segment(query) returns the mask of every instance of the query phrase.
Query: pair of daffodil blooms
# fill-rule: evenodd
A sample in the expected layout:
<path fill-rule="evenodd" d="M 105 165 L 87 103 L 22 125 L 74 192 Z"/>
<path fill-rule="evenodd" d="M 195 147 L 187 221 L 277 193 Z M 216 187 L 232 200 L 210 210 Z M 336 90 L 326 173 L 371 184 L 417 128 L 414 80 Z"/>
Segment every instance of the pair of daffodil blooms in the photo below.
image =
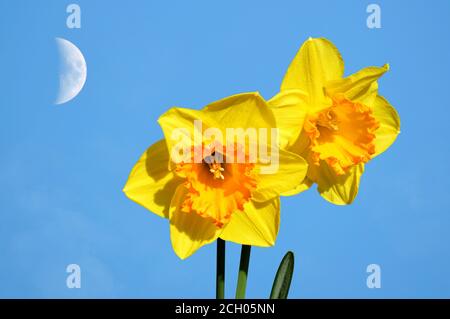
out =
<path fill-rule="evenodd" d="M 380 67 L 368 67 L 344 78 L 344 63 L 339 52 L 331 42 L 323 38 L 309 39 L 304 43 L 291 63 L 282 82 L 280 92 L 267 102 L 256 92 L 235 95 L 212 103 L 201 110 L 172 108 L 158 119 L 166 138 L 149 147 L 133 168 L 124 189 L 127 196 L 156 214 L 170 220 L 170 235 L 174 251 L 182 259 L 189 257 L 199 248 L 219 238 L 244 245 L 273 246 L 278 233 L 280 216 L 280 195 L 294 195 L 306 190 L 316 183 L 321 196 L 333 204 L 343 205 L 352 203 L 357 194 L 361 175 L 367 162 L 383 152 L 393 143 L 399 133 L 400 123 L 397 113 L 387 100 L 378 94 L 377 80 L 389 69 L 388 65 Z M 171 135 L 174 129 L 181 128 L 193 133 L 195 120 L 202 120 L 204 130 L 209 127 L 219 128 L 225 132 L 226 128 L 279 128 L 279 168 L 274 174 L 261 174 L 262 165 L 257 161 L 253 163 L 218 163 L 200 162 L 172 163 L 170 155 L 176 141 L 172 140 Z M 192 145 L 193 149 L 205 145 Z"/>

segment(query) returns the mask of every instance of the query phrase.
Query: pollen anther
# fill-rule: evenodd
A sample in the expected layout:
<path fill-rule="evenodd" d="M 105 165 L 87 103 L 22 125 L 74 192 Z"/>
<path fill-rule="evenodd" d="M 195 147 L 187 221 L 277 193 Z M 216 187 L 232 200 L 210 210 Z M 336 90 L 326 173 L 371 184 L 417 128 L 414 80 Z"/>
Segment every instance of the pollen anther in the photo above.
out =
<path fill-rule="evenodd" d="M 222 173 L 224 170 L 220 163 L 208 163 L 210 170 L 209 170 L 213 175 L 215 179 L 224 179 L 224 177 Z"/>

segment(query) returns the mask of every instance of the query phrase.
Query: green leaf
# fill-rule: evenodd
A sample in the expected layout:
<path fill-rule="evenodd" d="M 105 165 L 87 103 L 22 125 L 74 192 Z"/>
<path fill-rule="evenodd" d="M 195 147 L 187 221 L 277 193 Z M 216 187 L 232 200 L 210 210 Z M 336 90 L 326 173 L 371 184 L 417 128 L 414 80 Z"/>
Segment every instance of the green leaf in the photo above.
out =
<path fill-rule="evenodd" d="M 281 262 L 275 277 L 270 295 L 270 299 L 287 299 L 292 278 L 293 274 L 294 266 L 294 255 L 292 251 L 288 251 L 283 258 Z"/>

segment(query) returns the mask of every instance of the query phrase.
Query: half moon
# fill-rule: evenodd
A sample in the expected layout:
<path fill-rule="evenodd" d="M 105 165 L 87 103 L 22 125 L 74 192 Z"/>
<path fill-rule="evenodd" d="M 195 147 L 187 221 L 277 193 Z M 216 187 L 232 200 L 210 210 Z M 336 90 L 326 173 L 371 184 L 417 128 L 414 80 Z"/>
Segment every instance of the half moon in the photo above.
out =
<path fill-rule="evenodd" d="M 74 44 L 67 40 L 62 38 L 55 38 L 58 48 L 60 61 L 59 70 L 59 88 L 57 97 L 54 104 L 62 104 L 71 100 L 79 94 L 85 83 L 87 75 L 87 66 L 83 55 L 79 49 Z"/>

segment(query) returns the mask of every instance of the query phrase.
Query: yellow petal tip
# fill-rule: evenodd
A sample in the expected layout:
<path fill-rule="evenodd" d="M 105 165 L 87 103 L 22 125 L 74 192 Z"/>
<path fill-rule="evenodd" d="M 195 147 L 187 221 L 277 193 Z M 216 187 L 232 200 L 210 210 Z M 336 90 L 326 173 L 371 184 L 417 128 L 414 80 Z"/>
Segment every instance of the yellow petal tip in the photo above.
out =
<path fill-rule="evenodd" d="M 177 253 L 175 253 L 178 258 L 182 260 L 188 259 L 187 258 L 191 255 L 181 255 Z"/>
<path fill-rule="evenodd" d="M 253 96 L 257 97 L 258 98 L 262 98 L 262 97 L 259 91 L 256 91 L 252 92 Z"/>

